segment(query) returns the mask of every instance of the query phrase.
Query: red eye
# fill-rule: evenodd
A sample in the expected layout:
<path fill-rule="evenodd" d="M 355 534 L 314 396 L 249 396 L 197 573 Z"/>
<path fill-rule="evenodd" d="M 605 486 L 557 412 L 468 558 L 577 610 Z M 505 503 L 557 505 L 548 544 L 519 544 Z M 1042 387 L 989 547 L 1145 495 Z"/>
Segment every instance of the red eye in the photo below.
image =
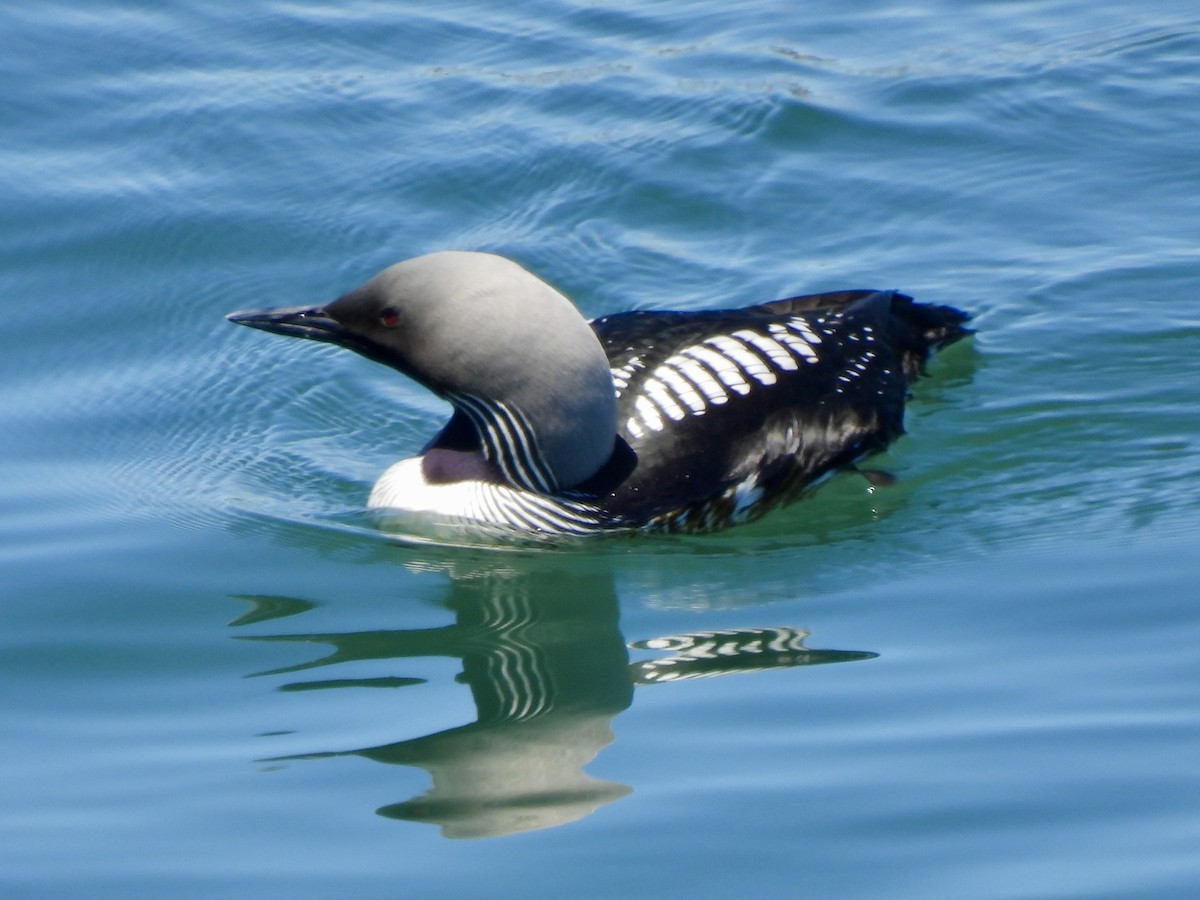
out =
<path fill-rule="evenodd" d="M 394 308 L 386 307 L 379 313 L 379 319 L 382 325 L 389 328 L 395 327 L 398 323 L 400 318 L 398 313 Z"/>

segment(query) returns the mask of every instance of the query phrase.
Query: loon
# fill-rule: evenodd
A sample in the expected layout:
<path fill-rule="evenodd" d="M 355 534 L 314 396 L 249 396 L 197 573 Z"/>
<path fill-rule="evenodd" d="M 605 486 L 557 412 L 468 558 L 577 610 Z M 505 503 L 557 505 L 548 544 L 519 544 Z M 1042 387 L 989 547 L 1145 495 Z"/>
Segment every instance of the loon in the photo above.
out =
<path fill-rule="evenodd" d="M 969 334 L 969 314 L 952 307 L 921 304 L 896 291 L 850 290 L 801 296 L 738 309 L 707 311 L 631 311 L 587 321 L 567 297 L 510 259 L 483 252 L 441 251 L 397 263 L 327 305 L 244 310 L 226 316 L 234 324 L 339 345 L 400 371 L 450 403 L 453 415 L 418 455 L 388 467 L 370 493 L 368 508 L 427 517 L 468 530 L 541 536 L 564 536 L 636 530 L 704 532 L 751 520 L 799 495 L 825 477 L 884 449 L 901 434 L 909 384 L 923 373 L 930 353 Z"/>

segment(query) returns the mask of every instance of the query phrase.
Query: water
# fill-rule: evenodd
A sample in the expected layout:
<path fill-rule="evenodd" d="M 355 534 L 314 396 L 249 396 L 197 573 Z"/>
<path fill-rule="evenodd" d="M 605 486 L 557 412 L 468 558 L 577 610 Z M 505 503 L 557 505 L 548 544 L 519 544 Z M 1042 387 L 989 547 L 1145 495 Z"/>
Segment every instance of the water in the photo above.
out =
<path fill-rule="evenodd" d="M 755 890 L 784 896 L 1191 897 L 1200 878 L 1198 463 L 1200 19 L 1186 3 L 770 4 L 373 4 L 62 3 L 0 11 L 5 102 L 0 119 L 0 284 L 6 319 L 0 350 L 0 712 L 0 883 L 6 896 L 700 896 Z M 915 392 L 906 437 L 879 461 L 900 483 L 877 492 L 851 476 L 752 526 L 702 538 L 641 538 L 543 552 L 398 545 L 375 533 L 361 506 L 378 471 L 421 445 L 446 412 L 417 386 L 348 353 L 235 329 L 221 318 L 233 308 L 324 301 L 395 260 L 446 246 L 510 254 L 564 289 L 589 316 L 639 307 L 709 308 L 840 287 L 888 286 L 974 310 L 980 335 L 943 353 Z M 716 665 L 686 657 L 688 641 L 778 647 Z"/>

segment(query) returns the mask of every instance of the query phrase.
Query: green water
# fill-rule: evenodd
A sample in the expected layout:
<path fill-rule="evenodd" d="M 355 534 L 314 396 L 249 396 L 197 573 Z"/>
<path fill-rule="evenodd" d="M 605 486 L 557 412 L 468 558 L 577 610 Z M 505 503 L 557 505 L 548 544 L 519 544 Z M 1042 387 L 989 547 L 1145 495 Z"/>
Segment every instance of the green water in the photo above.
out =
<path fill-rule="evenodd" d="M 1200 878 L 1198 525 L 1200 17 L 1185 3 L 677 4 L 87 4 L 67 2 L 2 10 L 0 173 L 0 461 L 0 888 L 6 897 L 653 896 L 1191 897 Z M 914 393 L 904 438 L 874 464 L 899 476 L 885 491 L 848 476 L 756 524 L 708 537 L 608 541 L 550 551 L 461 549 L 389 542 L 362 512 L 373 478 L 440 427 L 447 410 L 413 383 L 345 352 L 251 333 L 222 320 L 234 308 L 326 301 L 394 260 L 445 247 L 504 252 L 560 286 L 589 317 L 632 308 L 715 308 L 840 287 L 885 286 L 973 310 L 980 334 L 940 355 Z M 686 653 L 758 642 L 769 654 Z"/>

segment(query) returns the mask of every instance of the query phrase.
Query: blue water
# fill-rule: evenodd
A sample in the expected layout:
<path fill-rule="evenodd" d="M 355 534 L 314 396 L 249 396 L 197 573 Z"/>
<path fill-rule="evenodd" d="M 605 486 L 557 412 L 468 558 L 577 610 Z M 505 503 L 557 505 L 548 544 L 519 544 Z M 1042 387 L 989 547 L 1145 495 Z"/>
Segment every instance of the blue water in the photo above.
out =
<path fill-rule="evenodd" d="M 59 2 L 0 9 L 0 299 L 0 892 L 7 897 L 652 896 L 1193 897 L 1200 882 L 1200 390 L 1200 14 L 1187 2 L 792 3 L 518 4 Z M 361 508 L 378 472 L 421 446 L 447 412 L 419 387 L 350 353 L 237 329 L 221 318 L 235 308 L 326 301 L 396 260 L 443 247 L 507 253 L 563 289 L 589 317 L 637 307 L 714 308 L 839 287 L 888 286 L 974 311 L 979 335 L 942 353 L 915 391 L 906 436 L 874 464 L 899 476 L 887 490 L 848 476 L 751 526 L 701 538 L 641 538 L 535 552 L 400 544 L 379 534 Z M 728 652 L 688 658 L 688 641 Z"/>

